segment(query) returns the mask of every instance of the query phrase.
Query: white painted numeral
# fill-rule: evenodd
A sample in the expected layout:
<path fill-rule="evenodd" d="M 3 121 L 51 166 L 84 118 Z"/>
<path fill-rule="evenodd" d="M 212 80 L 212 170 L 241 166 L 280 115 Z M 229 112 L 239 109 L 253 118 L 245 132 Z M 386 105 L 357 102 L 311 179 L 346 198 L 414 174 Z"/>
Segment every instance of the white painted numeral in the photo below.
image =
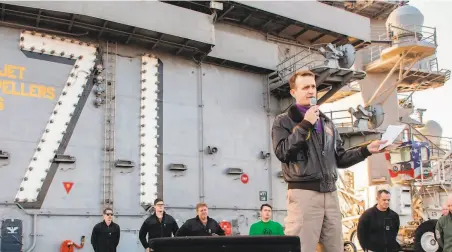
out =
<path fill-rule="evenodd" d="M 77 104 L 81 96 L 87 80 L 94 66 L 96 57 L 96 47 L 76 40 L 38 33 L 25 31 L 20 34 L 20 46 L 22 50 L 30 51 L 36 53 L 57 56 L 76 60 L 56 105 L 47 123 L 46 127 L 37 147 L 23 179 L 16 197 L 16 202 L 36 202 L 40 190 L 46 177 L 56 152 L 61 142 Z"/>
<path fill-rule="evenodd" d="M 140 140 L 141 145 L 140 166 L 141 185 L 140 192 L 140 201 L 142 205 L 152 205 L 157 193 L 158 160 L 157 145 L 158 133 L 157 135 L 158 125 L 157 121 L 158 117 L 158 74 L 158 60 L 155 56 L 144 55 L 146 56 L 142 56 L 141 79 L 141 110 L 140 131 L 141 135 Z"/>

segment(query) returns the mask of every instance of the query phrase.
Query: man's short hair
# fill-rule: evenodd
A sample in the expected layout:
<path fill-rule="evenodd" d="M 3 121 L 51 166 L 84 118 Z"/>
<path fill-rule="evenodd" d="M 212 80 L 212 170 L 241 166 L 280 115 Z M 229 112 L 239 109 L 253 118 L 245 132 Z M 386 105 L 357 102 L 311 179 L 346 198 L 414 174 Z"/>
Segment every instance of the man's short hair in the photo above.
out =
<path fill-rule="evenodd" d="M 260 211 L 262 211 L 264 207 L 270 207 L 268 208 L 272 209 L 272 206 L 270 204 L 264 203 L 266 204 L 262 204 L 260 208 Z"/>
<path fill-rule="evenodd" d="M 154 200 L 154 205 L 155 205 L 159 202 L 163 202 L 163 199 L 159 198 L 158 198 Z"/>
<path fill-rule="evenodd" d="M 298 71 L 292 75 L 290 79 L 289 78 L 289 83 L 290 89 L 295 89 L 296 87 L 295 82 L 297 77 L 301 77 L 310 76 L 315 78 L 315 74 L 309 70 L 300 70 Z"/>
<path fill-rule="evenodd" d="M 113 209 L 109 207 L 108 207 L 103 210 L 103 214 L 106 214 L 108 212 L 106 211 L 111 211 L 113 214 Z"/>
<path fill-rule="evenodd" d="M 208 207 L 206 203 L 198 203 L 196 206 L 196 211 L 200 209 L 198 208 L 204 207 Z"/>
<path fill-rule="evenodd" d="M 388 190 L 382 189 L 377 192 L 377 197 L 381 196 L 382 193 L 389 194 L 390 196 L 390 192 Z"/>

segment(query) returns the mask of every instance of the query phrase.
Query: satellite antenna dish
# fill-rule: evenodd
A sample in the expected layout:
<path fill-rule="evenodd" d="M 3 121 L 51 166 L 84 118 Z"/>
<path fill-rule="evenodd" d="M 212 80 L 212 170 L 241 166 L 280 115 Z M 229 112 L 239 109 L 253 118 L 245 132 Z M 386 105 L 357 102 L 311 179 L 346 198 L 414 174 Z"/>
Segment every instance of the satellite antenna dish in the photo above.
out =
<path fill-rule="evenodd" d="M 343 56 L 340 57 L 338 61 L 340 67 L 343 68 L 350 69 L 348 68 L 352 67 L 355 61 L 355 55 L 356 51 L 352 44 L 348 44 L 341 46 L 337 49 L 342 52 Z"/>
<path fill-rule="evenodd" d="M 384 115 L 383 106 L 380 104 L 375 104 L 377 105 L 372 105 L 368 107 L 368 111 L 371 112 L 370 120 L 368 122 L 368 128 L 371 129 L 375 129 L 377 128 L 383 123 L 384 119 Z"/>

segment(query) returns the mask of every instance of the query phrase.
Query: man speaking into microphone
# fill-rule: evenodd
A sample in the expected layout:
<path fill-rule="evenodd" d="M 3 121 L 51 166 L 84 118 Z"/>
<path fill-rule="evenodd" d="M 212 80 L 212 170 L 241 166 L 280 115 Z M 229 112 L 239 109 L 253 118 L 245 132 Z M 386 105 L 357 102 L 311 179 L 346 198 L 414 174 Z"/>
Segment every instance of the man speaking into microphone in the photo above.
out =
<path fill-rule="evenodd" d="M 341 139 L 332 121 L 320 111 L 316 103 L 317 94 L 315 76 L 310 70 L 300 70 L 289 79 L 290 93 L 295 99 L 296 103 L 289 108 L 287 112 L 277 116 L 274 121 L 272 129 L 272 136 L 273 148 L 276 156 L 281 162 L 284 179 L 288 183 L 287 200 L 287 216 L 285 220 L 285 235 L 292 235 L 299 236 L 301 241 L 301 252 L 311 252 L 316 251 L 317 242 L 322 245 L 323 251 L 330 252 L 343 252 L 343 244 L 341 216 L 337 191 L 335 184 L 338 178 L 337 168 L 347 168 L 364 160 L 373 153 L 379 153 L 379 145 L 387 142 L 377 140 L 366 146 L 351 150 L 345 150 Z"/>

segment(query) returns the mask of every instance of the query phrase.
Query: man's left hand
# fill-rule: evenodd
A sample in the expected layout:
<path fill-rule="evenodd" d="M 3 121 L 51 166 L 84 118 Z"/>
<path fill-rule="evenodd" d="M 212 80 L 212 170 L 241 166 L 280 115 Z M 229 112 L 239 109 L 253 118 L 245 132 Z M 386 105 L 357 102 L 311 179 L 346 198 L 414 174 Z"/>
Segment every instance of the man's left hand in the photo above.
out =
<path fill-rule="evenodd" d="M 384 149 L 380 150 L 379 149 L 380 145 L 384 144 L 388 141 L 386 140 L 376 140 L 372 142 L 367 146 L 367 148 L 370 153 L 374 154 L 375 153 L 381 153 L 385 151 Z"/>

